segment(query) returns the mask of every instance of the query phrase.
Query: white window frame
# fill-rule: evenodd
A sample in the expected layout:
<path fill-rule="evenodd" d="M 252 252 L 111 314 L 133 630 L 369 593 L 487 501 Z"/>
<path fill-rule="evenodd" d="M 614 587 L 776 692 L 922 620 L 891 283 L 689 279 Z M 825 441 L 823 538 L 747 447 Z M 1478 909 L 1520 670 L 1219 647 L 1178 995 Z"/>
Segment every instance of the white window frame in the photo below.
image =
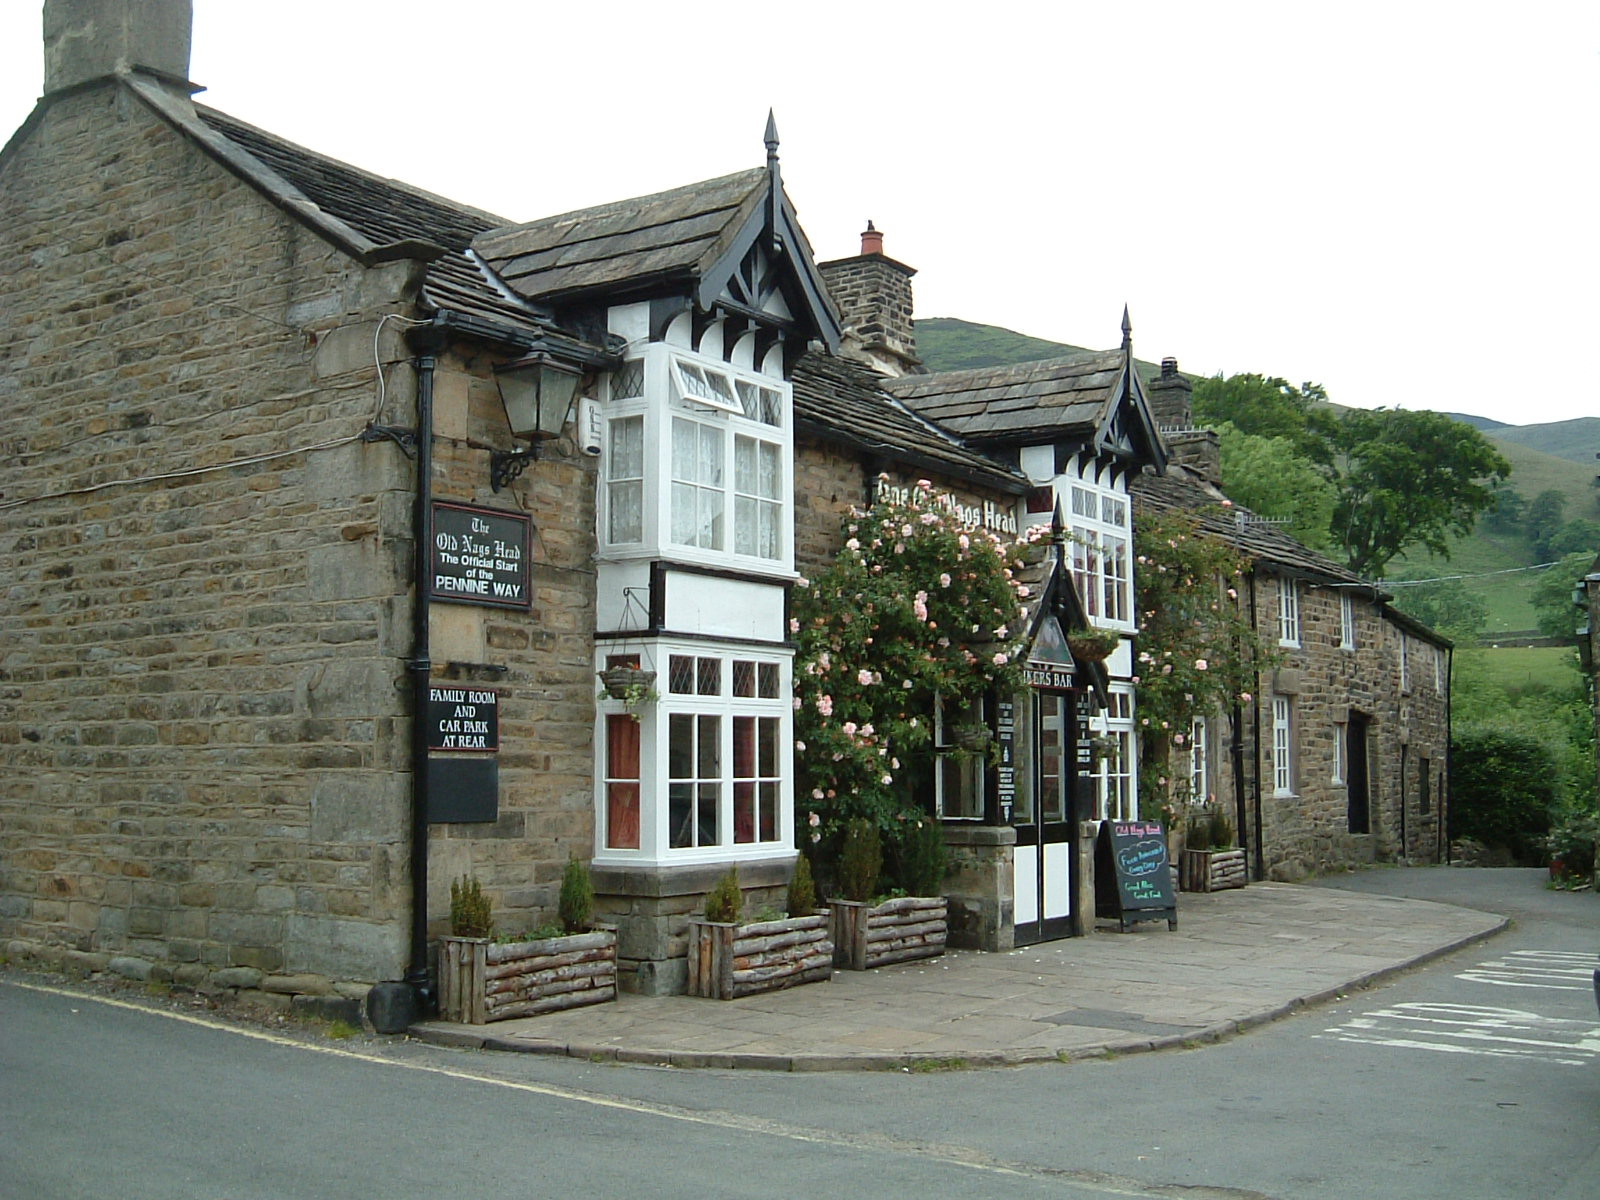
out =
<path fill-rule="evenodd" d="M 639 815 L 639 849 L 597 846 L 595 862 L 614 865 L 714 863 L 790 857 L 794 848 L 792 657 L 782 650 L 660 639 L 630 642 L 630 650 L 642 646 L 643 664 L 656 668 L 658 700 L 638 707 L 635 713 L 640 722 Z M 713 843 L 673 846 L 670 741 L 674 718 L 717 718 L 717 776 L 704 781 L 717 786 L 717 838 Z M 772 719 L 776 762 L 749 778 L 735 775 L 735 721 L 754 717 L 758 755 L 761 742 L 761 719 Z M 674 657 L 718 661 L 716 693 L 672 691 L 671 663 Z M 596 829 L 606 830 L 605 718 L 624 710 L 622 701 L 603 696 L 596 705 Z M 753 841 L 737 841 L 736 784 L 754 783 Z M 760 840 L 761 787 L 762 783 L 776 784 L 774 838 Z M 752 662 L 755 695 L 736 695 L 736 663 Z M 596 669 L 603 667 L 609 647 L 600 645 Z M 698 822 L 693 823 L 691 841 L 698 840 Z"/>
<path fill-rule="evenodd" d="M 635 396 L 615 396 L 606 403 L 607 428 L 619 430 L 630 418 L 643 420 L 644 472 L 642 481 L 615 473 L 615 459 L 608 453 L 604 484 L 600 489 L 601 555 L 608 559 L 670 556 L 705 565 L 792 576 L 794 493 L 792 387 L 777 376 L 697 355 L 680 346 L 654 342 L 625 368 L 642 374 L 643 385 Z M 612 506 L 618 488 L 637 485 L 642 492 L 639 538 L 615 539 Z M 683 541 L 675 540 L 674 511 L 692 493 L 698 506 Z M 673 452 L 687 430 L 696 444 L 693 464 Z M 716 453 L 701 453 L 715 443 Z"/>
<path fill-rule="evenodd" d="M 1398 653 L 1400 688 L 1402 694 L 1410 694 L 1411 686 L 1409 654 L 1409 637 L 1403 629 L 1396 629 L 1399 638 Z"/>
<path fill-rule="evenodd" d="M 1094 819 L 1136 820 L 1139 815 L 1137 741 L 1135 736 L 1133 688 L 1130 684 L 1111 683 L 1107 706 L 1090 719 L 1091 734 L 1108 739 L 1114 752 L 1095 764 L 1096 796 Z"/>
<path fill-rule="evenodd" d="M 1301 645 L 1301 624 L 1298 585 L 1298 581 L 1288 577 L 1278 577 L 1278 598 L 1279 646 L 1298 649 Z"/>
<path fill-rule="evenodd" d="M 1331 783 L 1335 786 L 1344 786 L 1347 782 L 1348 726 L 1347 722 L 1339 721 L 1333 724 L 1334 735 L 1332 750 L 1332 758 Z"/>
<path fill-rule="evenodd" d="M 1079 478 L 1068 478 L 1061 484 L 1066 493 L 1063 510 L 1071 531 L 1073 577 L 1086 613 L 1098 625 L 1129 630 L 1134 629 L 1131 506 L 1126 492 Z"/>
<path fill-rule="evenodd" d="M 1277 797 L 1294 796 L 1293 702 L 1289 696 L 1273 696 L 1272 701 L 1272 753 L 1273 795 Z"/>
<path fill-rule="evenodd" d="M 1339 649 L 1353 651 L 1357 648 L 1355 618 L 1354 599 L 1349 589 L 1339 589 L 1340 605 L 1340 632 Z"/>
<path fill-rule="evenodd" d="M 1209 722 L 1205 717 L 1195 717 L 1191 724 L 1189 735 L 1190 798 L 1192 802 L 1202 804 L 1211 803 L 1211 776 Z"/>

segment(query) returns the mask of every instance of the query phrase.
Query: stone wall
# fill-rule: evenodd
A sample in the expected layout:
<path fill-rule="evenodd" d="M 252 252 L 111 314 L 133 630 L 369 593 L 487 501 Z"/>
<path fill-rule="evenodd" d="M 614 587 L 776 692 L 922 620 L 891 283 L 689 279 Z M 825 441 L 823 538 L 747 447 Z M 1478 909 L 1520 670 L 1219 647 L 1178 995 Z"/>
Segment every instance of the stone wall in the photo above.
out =
<path fill-rule="evenodd" d="M 118 87 L 102 87 L 57 99 L 0 167 L 0 238 L 8 248 L 6 316 L 0 320 L 0 410 L 5 450 L 0 515 L 0 574 L 7 582 L 0 666 L 0 931 L 9 940 L 158 962 L 163 972 L 233 967 L 369 979 L 396 972 L 404 946 L 395 918 L 405 903 L 404 727 L 395 689 L 404 676 L 409 469 L 393 448 L 352 441 L 376 406 L 372 347 L 376 315 L 402 303 L 406 265 L 367 271 L 336 253 L 198 154 Z M 389 362 L 404 354 L 392 327 L 379 352 Z"/>
<path fill-rule="evenodd" d="M 418 263 L 360 267 L 192 147 L 123 89 L 111 84 L 55 98 L 0 162 L 0 238 L 10 250 L 0 340 L 0 575 L 7 583 L 0 632 L 0 941 L 15 958 L 267 997 L 349 997 L 407 967 L 413 465 L 392 442 L 357 439 L 370 419 L 407 427 L 415 421 L 415 372 L 403 333 L 414 318 Z M 510 447 L 487 356 L 462 349 L 442 355 L 436 377 L 435 496 L 531 514 L 534 530 L 531 613 L 436 602 L 432 622 L 434 678 L 500 688 L 500 818 L 492 824 L 435 826 L 428 896 L 431 929 L 445 929 L 451 878 L 477 873 L 504 929 L 538 925 L 552 916 L 566 857 L 592 852 L 594 462 L 560 439 L 505 493 L 490 492 L 486 445 Z"/>
<path fill-rule="evenodd" d="M 874 242 L 864 234 L 864 245 L 877 245 L 878 252 L 817 264 L 840 315 L 843 332 L 842 353 L 892 377 L 924 371 L 916 354 L 912 278 L 916 271 L 881 254 L 881 237 Z"/>

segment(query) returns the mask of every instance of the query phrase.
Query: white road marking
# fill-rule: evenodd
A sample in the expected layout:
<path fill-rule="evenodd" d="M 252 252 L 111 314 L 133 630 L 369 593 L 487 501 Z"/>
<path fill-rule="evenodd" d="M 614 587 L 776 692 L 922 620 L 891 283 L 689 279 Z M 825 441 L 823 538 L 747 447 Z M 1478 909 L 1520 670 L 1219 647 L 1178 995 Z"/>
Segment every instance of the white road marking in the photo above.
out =
<path fill-rule="evenodd" d="M 1592 953 L 1530 950 L 1514 951 L 1504 957 L 1478 964 L 1457 975 L 1457 979 L 1506 987 L 1591 991 L 1593 972 L 1600 960 Z"/>
<path fill-rule="evenodd" d="M 1579 1067 L 1600 1056 L 1600 1026 L 1590 1019 L 1557 1018 L 1520 1010 L 1447 1003 L 1403 1003 L 1357 1016 L 1316 1036 L 1354 1043 L 1447 1053 L 1530 1059 Z"/>

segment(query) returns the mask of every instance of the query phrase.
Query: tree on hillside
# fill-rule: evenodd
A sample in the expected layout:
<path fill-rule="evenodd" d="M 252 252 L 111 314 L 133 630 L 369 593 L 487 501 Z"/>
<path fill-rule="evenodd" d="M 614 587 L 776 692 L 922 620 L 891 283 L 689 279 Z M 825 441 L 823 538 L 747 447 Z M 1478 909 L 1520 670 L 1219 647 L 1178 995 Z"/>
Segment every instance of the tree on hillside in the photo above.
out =
<path fill-rule="evenodd" d="M 1489 611 L 1487 601 L 1478 593 L 1470 589 L 1460 579 L 1437 579 L 1410 584 L 1400 580 L 1395 583 L 1396 606 L 1405 613 L 1425 623 L 1432 629 L 1458 643 L 1474 643 L 1488 623 Z"/>
<path fill-rule="evenodd" d="M 1391 559 L 1416 545 L 1448 558 L 1450 537 L 1470 533 L 1480 512 L 1517 505 L 1499 487 L 1512 468 L 1479 430 L 1442 414 L 1393 409 L 1359 410 L 1333 408 L 1322 386 L 1308 382 L 1297 389 L 1281 378 L 1244 374 L 1203 380 L 1192 390 L 1195 419 L 1222 428 L 1223 487 L 1248 507 L 1264 515 L 1294 517 L 1296 536 L 1309 545 L 1343 557 L 1353 571 L 1380 579 Z M 1326 535 L 1307 528 L 1331 488 L 1332 500 Z M 1297 505 L 1287 497 L 1298 488 L 1307 494 Z M 1314 488 L 1305 481 L 1315 474 L 1323 484 Z"/>
<path fill-rule="evenodd" d="M 1335 418 L 1322 385 L 1308 382 L 1297 389 L 1281 378 L 1245 373 L 1225 377 L 1217 376 L 1199 381 L 1192 390 L 1192 411 L 1197 422 L 1215 428 L 1227 423 L 1241 434 L 1265 438 L 1284 438 L 1302 458 L 1325 466 L 1329 461 Z"/>
<path fill-rule="evenodd" d="M 1346 410 L 1338 421 L 1332 477 L 1338 493 L 1331 531 L 1352 571 L 1380 579 L 1388 563 L 1406 548 L 1419 545 L 1442 557 L 1449 557 L 1449 537 L 1470 534 L 1478 514 L 1495 504 L 1494 483 L 1510 475 L 1510 465 L 1477 429 L 1440 413 L 1394 409 Z"/>
<path fill-rule="evenodd" d="M 1329 530 L 1336 499 L 1335 488 L 1315 464 L 1297 452 L 1289 438 L 1240 433 L 1229 423 L 1219 427 L 1222 475 L 1231 499 L 1260 516 L 1289 520 L 1288 531 L 1306 545 L 1326 554 L 1333 551 Z"/>
<path fill-rule="evenodd" d="M 1591 549 L 1569 554 L 1541 574 L 1532 592 L 1531 602 L 1536 612 L 1539 631 L 1546 637 L 1559 638 L 1570 643 L 1576 641 L 1576 633 L 1582 614 L 1574 599 L 1574 590 L 1594 560 L 1595 552 Z"/>
<path fill-rule="evenodd" d="M 1524 519 L 1524 525 L 1537 561 L 1548 561 L 1552 556 L 1551 540 L 1564 523 L 1567 499 L 1563 493 L 1554 489 L 1548 489 L 1539 493 L 1528 505 Z"/>

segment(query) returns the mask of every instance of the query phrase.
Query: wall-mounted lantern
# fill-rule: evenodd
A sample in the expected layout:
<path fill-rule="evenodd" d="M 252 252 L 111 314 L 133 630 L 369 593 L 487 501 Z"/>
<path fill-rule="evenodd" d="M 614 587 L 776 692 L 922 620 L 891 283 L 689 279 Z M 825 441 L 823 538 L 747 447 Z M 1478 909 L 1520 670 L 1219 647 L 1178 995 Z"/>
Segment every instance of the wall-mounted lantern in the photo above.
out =
<path fill-rule="evenodd" d="M 491 453 L 491 488 L 497 492 L 517 478 L 528 464 L 539 457 L 539 442 L 559 436 L 566 423 L 582 378 L 582 369 L 578 364 L 557 358 L 546 350 L 536 348 L 523 357 L 495 368 L 495 377 L 513 438 L 531 442 L 527 449 Z"/>

